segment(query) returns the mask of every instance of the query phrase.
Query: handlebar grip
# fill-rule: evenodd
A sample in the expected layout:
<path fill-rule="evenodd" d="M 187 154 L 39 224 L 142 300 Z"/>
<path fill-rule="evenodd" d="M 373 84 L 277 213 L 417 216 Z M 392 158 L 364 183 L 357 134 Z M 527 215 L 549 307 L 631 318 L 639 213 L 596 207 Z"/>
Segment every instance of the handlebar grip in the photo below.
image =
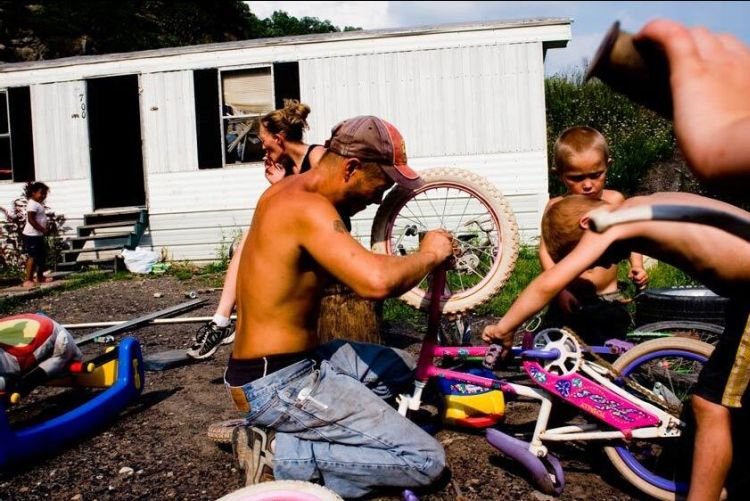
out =
<path fill-rule="evenodd" d="M 625 209 L 621 209 L 613 212 L 605 211 L 596 212 L 591 214 L 589 220 L 589 227 L 593 232 L 602 233 L 614 225 L 629 222 L 649 220 L 653 218 L 652 206 L 640 206 Z"/>

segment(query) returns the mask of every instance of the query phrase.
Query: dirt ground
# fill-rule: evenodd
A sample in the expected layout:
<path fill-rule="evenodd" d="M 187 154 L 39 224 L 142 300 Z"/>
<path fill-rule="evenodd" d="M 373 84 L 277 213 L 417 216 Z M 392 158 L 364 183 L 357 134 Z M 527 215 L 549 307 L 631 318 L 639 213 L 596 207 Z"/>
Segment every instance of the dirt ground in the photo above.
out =
<path fill-rule="evenodd" d="M 223 346 L 212 359 L 158 372 L 147 372 L 144 392 L 118 419 L 92 434 L 88 439 L 47 458 L 40 458 L 33 464 L 0 473 L 0 500 L 109 500 L 150 499 L 213 500 L 242 487 L 242 478 L 228 450 L 219 447 L 206 436 L 207 425 L 215 421 L 239 417 L 222 387 L 222 374 L 230 352 L 229 346 Z M 42 311 L 62 324 L 130 319 L 187 301 L 185 292 L 206 286 L 194 280 L 180 281 L 170 275 L 119 281 L 112 280 L 79 289 L 60 292 L 22 302 L 11 313 Z M 480 433 L 459 429 L 443 429 L 435 435 L 446 448 L 451 479 L 429 492 L 420 493 L 421 500 L 543 500 L 552 498 L 533 489 L 523 468 L 491 447 Z M 643 498 L 613 471 L 599 447 L 571 444 L 553 447 L 566 473 L 566 486 L 560 500 L 588 499 L 629 500 Z M 199 323 L 146 326 L 129 333 L 140 340 L 144 354 L 188 347 Z M 533 404 L 510 402 L 502 429 L 518 433 L 530 432 L 537 413 Z M 417 329 L 385 323 L 384 334 L 389 343 L 416 352 L 421 334 Z M 181 316 L 211 316 L 221 292 L 200 293 L 206 304 Z M 90 343 L 86 350 L 101 350 L 103 345 Z M 71 331 L 77 337 L 92 330 L 75 329 Z M 67 398 L 64 393 L 54 401 L 63 406 Z M 401 498 L 385 495 L 375 499 L 394 500 Z M 41 400 L 38 395 L 32 394 L 26 401 Z"/>

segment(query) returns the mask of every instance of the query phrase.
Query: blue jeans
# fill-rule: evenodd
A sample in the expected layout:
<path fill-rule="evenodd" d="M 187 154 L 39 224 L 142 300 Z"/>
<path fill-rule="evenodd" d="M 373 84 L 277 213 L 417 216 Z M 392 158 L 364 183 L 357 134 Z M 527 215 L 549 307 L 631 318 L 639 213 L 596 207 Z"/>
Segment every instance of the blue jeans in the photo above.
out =
<path fill-rule="evenodd" d="M 318 347 L 315 360 L 303 360 L 242 386 L 242 390 L 250 405 L 248 417 L 252 424 L 275 429 L 277 433 L 274 454 L 274 475 L 277 480 L 288 479 L 319 482 L 344 497 L 361 497 L 380 487 L 414 488 L 429 485 L 441 475 L 445 465 L 444 449 L 434 438 L 400 414 L 382 399 L 394 396 L 412 382 L 414 363 L 406 352 L 377 345 L 334 341 Z"/>

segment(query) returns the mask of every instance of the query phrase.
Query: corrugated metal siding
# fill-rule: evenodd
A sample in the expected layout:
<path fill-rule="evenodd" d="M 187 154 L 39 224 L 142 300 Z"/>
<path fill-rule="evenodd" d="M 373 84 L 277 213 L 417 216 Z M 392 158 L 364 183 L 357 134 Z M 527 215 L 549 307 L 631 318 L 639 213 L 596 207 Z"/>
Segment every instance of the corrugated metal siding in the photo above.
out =
<path fill-rule="evenodd" d="M 141 96 L 141 116 L 144 158 L 146 173 L 182 172 L 198 170 L 193 77 L 193 71 L 172 72 L 145 74 L 140 76 Z"/>
<path fill-rule="evenodd" d="M 545 149 L 545 125 L 542 50 L 540 42 L 506 45 L 476 46 L 434 50 L 324 58 L 300 61 L 301 96 L 313 108 L 309 119 L 312 140 L 319 142 L 326 138 L 332 125 L 347 117 L 363 114 L 371 114 L 386 117 L 395 124 L 404 135 L 409 157 L 468 155 L 538 151 Z"/>
<path fill-rule="evenodd" d="M 232 48 L 141 57 L 124 56 L 122 60 L 86 60 L 81 63 L 0 73 L 0 86 L 130 73 L 140 75 L 142 131 L 151 228 L 142 243 L 180 260 L 211 261 L 218 257 L 220 248 L 247 226 L 258 198 L 267 186 L 261 165 L 197 171 L 192 68 L 243 66 L 281 61 L 300 61 L 301 98 L 311 106 L 309 142 L 321 142 L 328 137 L 331 126 L 343 118 L 360 114 L 379 114 L 397 125 L 405 137 L 414 167 L 451 166 L 465 168 L 489 178 L 509 199 L 526 241 L 538 236 L 538 223 L 547 198 L 542 46 L 545 41 L 570 39 L 570 25 L 563 23 L 558 25 L 436 32 L 319 43 L 273 43 L 247 48 Z M 75 136 L 86 127 L 70 132 L 65 107 L 75 105 L 76 89 L 85 89 L 85 81 L 36 88 L 32 93 L 35 112 L 45 116 L 35 119 L 36 139 L 48 135 L 46 108 L 57 109 L 55 147 L 43 145 L 37 172 L 52 178 L 65 175 L 56 163 L 60 151 L 74 147 L 81 160 L 67 159 L 62 164 L 78 170 L 75 175 L 89 177 L 88 143 Z M 89 212 L 91 199 L 89 179 L 62 189 L 53 184 L 55 194 L 70 192 L 69 211 Z M 368 246 L 374 206 L 353 218 L 353 234 Z M 3 202 L 16 197 L 20 189 L 12 188 Z M 0 196 L 9 187 L 0 184 Z"/>
<path fill-rule="evenodd" d="M 30 90 L 31 100 L 36 179 L 47 181 L 78 179 L 85 179 L 89 177 L 90 165 L 88 131 L 88 121 L 86 113 L 86 84 L 84 80 L 31 86 Z"/>
<path fill-rule="evenodd" d="M 174 260 L 211 261 L 217 259 L 222 245 L 227 245 L 236 235 L 249 227 L 253 209 L 268 183 L 264 176 L 262 165 L 254 166 L 202 170 L 195 172 L 152 174 L 149 178 L 149 208 L 150 230 L 142 245 L 153 247 L 158 253 L 163 248 Z"/>

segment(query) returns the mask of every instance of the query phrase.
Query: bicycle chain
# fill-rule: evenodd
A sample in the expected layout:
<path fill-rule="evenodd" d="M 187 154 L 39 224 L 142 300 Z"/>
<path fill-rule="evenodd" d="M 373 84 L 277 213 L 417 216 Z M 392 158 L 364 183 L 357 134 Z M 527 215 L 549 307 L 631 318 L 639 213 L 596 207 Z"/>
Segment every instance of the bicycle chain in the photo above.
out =
<path fill-rule="evenodd" d="M 609 377 L 614 380 L 620 379 L 629 387 L 643 396 L 651 403 L 667 411 L 675 416 L 680 416 L 682 409 L 682 404 L 678 407 L 670 404 L 650 390 L 628 376 L 624 376 L 601 356 L 591 350 L 589 346 L 569 327 L 564 327 L 563 330 L 574 338 L 582 348 L 590 354 L 595 361 L 607 371 Z"/>

